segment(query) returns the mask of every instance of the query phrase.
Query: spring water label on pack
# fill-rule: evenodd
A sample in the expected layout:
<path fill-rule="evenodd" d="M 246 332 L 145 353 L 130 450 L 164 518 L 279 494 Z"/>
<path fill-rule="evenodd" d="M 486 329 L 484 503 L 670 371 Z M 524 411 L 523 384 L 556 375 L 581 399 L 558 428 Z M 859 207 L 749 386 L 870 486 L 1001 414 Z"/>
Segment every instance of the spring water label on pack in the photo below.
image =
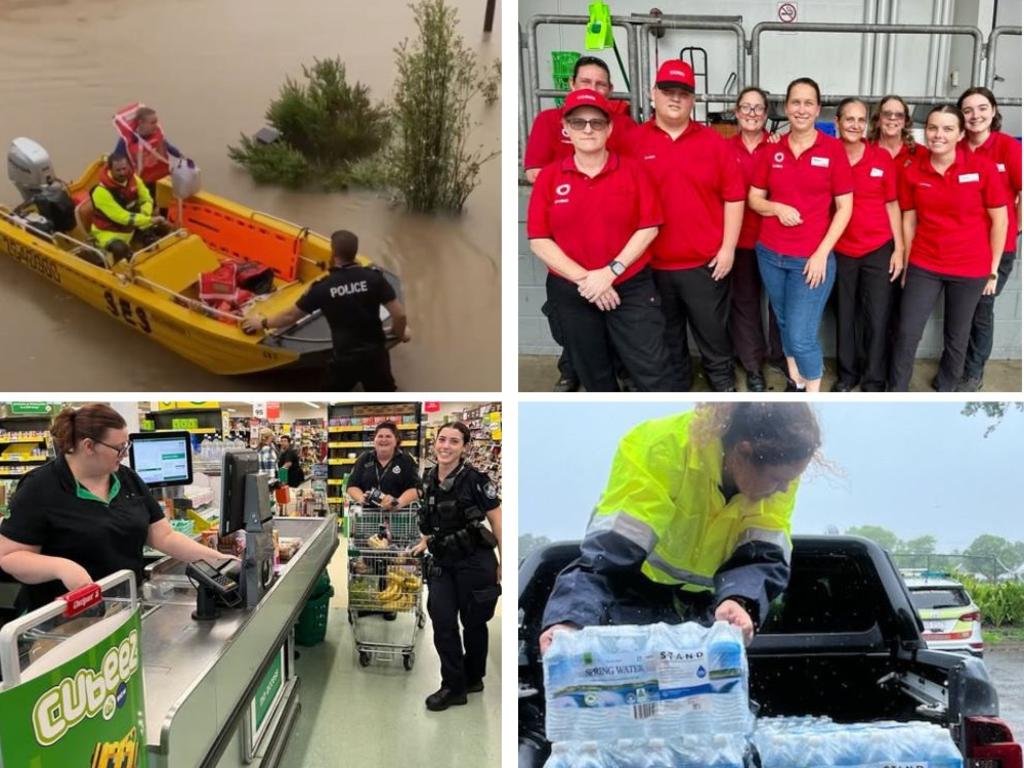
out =
<path fill-rule="evenodd" d="M 548 684 L 551 695 L 551 705 L 556 707 L 595 708 L 622 706 L 633 706 L 640 716 L 648 716 L 643 706 L 649 703 L 652 708 L 658 699 L 658 682 L 652 666 L 642 650 L 631 649 L 613 652 L 606 650 L 598 660 L 593 653 L 588 651 L 554 660 L 548 668 Z"/>

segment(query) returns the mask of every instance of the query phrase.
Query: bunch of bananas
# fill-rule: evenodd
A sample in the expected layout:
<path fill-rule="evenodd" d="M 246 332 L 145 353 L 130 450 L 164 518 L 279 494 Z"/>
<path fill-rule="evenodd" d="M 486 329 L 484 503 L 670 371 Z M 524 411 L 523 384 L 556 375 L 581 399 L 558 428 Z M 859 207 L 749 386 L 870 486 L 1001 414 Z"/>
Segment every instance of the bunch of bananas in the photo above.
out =
<path fill-rule="evenodd" d="M 377 596 L 382 608 L 390 611 L 409 610 L 415 605 L 415 598 L 421 584 L 420 578 L 397 567 L 391 567 L 387 575 L 387 586 Z"/>

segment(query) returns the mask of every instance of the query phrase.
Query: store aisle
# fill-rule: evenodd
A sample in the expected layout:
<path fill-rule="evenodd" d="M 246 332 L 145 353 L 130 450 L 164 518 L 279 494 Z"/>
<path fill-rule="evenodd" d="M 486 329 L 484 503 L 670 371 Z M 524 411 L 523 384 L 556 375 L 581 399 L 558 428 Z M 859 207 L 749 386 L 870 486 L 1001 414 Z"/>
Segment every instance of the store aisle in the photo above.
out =
<path fill-rule="evenodd" d="M 423 700 L 439 686 L 439 666 L 433 646 L 429 620 L 417 640 L 415 669 L 407 673 L 400 662 L 374 662 L 367 668 L 359 667 L 347 614 L 346 571 L 346 540 L 342 539 L 328 570 L 335 589 L 325 642 L 313 648 L 300 648 L 301 658 L 297 661 L 302 709 L 280 764 L 316 768 L 343 765 L 370 765 L 381 768 L 411 764 L 500 766 L 500 732 L 501 602 L 490 625 L 490 648 L 485 692 L 470 695 L 469 704 L 436 713 L 427 711 Z M 386 631 L 400 631 L 399 622 L 410 620 L 410 615 L 400 615 L 395 623 L 379 622 Z"/>

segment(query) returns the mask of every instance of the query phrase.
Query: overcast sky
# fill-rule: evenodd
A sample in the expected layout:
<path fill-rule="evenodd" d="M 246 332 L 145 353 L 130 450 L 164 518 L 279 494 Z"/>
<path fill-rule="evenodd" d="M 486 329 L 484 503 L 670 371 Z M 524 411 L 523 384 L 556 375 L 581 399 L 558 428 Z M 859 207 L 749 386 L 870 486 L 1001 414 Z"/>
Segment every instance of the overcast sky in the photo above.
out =
<path fill-rule="evenodd" d="M 1015 541 L 1024 540 L 1024 506 L 1020 500 L 1021 477 L 1024 472 L 1024 414 L 1012 410 L 988 438 L 983 437 L 990 420 L 982 415 L 963 417 L 960 403 L 823 403 L 814 405 L 822 425 L 825 457 L 838 464 L 843 476 L 830 476 L 811 470 L 802 483 L 793 517 L 793 533 L 823 533 L 834 524 L 841 532 L 854 525 L 881 525 L 905 540 L 930 533 L 938 540 L 937 553 L 966 548 L 977 535 L 990 532 Z M 519 530 L 556 540 L 579 538 L 605 482 L 617 441 L 630 427 L 642 421 L 690 409 L 693 403 L 525 403 L 520 403 Z"/>

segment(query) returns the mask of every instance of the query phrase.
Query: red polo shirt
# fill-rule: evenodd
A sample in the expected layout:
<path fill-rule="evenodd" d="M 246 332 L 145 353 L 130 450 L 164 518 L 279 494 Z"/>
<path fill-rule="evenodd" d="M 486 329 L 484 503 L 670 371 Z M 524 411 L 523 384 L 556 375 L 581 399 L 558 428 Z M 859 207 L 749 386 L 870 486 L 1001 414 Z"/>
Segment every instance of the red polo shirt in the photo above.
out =
<path fill-rule="evenodd" d="M 629 149 L 649 170 L 659 196 L 665 217 L 665 222 L 652 246 L 652 268 L 668 270 L 690 269 L 702 266 L 715 257 L 722 243 L 724 218 L 723 203 L 745 200 L 745 186 L 735 153 L 716 132 L 692 120 L 682 134 L 674 140 L 651 119 L 636 129 L 631 138 Z"/>
<path fill-rule="evenodd" d="M 885 150 L 863 141 L 864 151 L 860 160 L 851 167 L 853 178 L 853 211 L 850 221 L 834 250 L 846 256 L 860 257 L 879 248 L 894 238 L 885 204 L 896 200 L 898 196 L 897 172 L 893 157 Z"/>
<path fill-rule="evenodd" d="M 1000 132 L 991 132 L 989 138 L 981 145 L 972 151 L 977 155 L 981 155 L 991 160 L 995 165 L 1005 192 L 1009 218 L 1006 243 L 1004 252 L 1016 251 L 1016 240 L 1020 224 L 1017 220 L 1014 200 L 1021 191 L 1021 174 L 1022 144 L 1010 135 Z M 961 142 L 969 148 L 965 138 Z"/>
<path fill-rule="evenodd" d="M 989 240 L 990 224 L 986 209 L 1006 205 L 1006 195 L 995 166 L 988 158 L 970 152 L 958 145 L 955 162 L 941 176 L 932 166 L 930 152 L 919 152 L 917 158 L 905 170 L 900 182 L 899 200 L 902 211 L 914 210 L 918 218 L 909 256 L 909 263 L 934 272 L 958 277 L 975 278 L 986 277 L 991 273 L 992 255 Z"/>
<path fill-rule="evenodd" d="M 524 154 L 524 169 L 542 168 L 551 163 L 574 154 L 574 148 L 562 124 L 562 114 L 560 109 L 554 108 L 542 111 L 538 114 L 530 131 Z M 612 114 L 612 132 L 608 139 L 607 150 L 621 152 L 628 143 L 628 137 L 632 130 L 636 128 L 636 122 L 629 116 L 628 112 Z"/>
<path fill-rule="evenodd" d="M 526 235 L 531 239 L 552 238 L 570 258 L 588 270 L 605 267 L 620 254 L 622 249 L 637 230 L 662 225 L 661 209 L 652 183 L 645 170 L 636 160 L 610 152 L 605 167 L 591 179 L 576 168 L 574 157 L 569 157 L 546 166 L 536 179 L 529 203 Z M 618 284 L 630 278 L 644 267 L 650 259 L 649 250 L 629 266 L 613 283 Z"/>
<path fill-rule="evenodd" d="M 752 178 L 757 147 L 752 150 L 748 149 L 742 138 L 742 133 L 738 133 L 726 141 L 734 151 L 739 162 L 744 185 L 749 189 L 750 179 Z M 747 204 L 745 208 L 743 221 L 737 244 L 737 248 L 752 250 L 755 246 L 763 217 L 755 212 Z M 769 135 L 768 131 L 763 131 L 761 144 L 763 144 Z"/>
<path fill-rule="evenodd" d="M 790 149 L 788 133 L 776 144 L 762 144 L 755 153 L 755 164 L 750 186 L 767 190 L 769 200 L 792 206 L 800 212 L 803 223 L 792 227 L 784 227 L 775 215 L 762 217 L 759 240 L 765 247 L 784 255 L 803 258 L 810 257 L 822 241 L 831 223 L 834 197 L 852 192 L 853 182 L 850 165 L 840 141 L 816 130 L 815 143 L 796 158 Z"/>

